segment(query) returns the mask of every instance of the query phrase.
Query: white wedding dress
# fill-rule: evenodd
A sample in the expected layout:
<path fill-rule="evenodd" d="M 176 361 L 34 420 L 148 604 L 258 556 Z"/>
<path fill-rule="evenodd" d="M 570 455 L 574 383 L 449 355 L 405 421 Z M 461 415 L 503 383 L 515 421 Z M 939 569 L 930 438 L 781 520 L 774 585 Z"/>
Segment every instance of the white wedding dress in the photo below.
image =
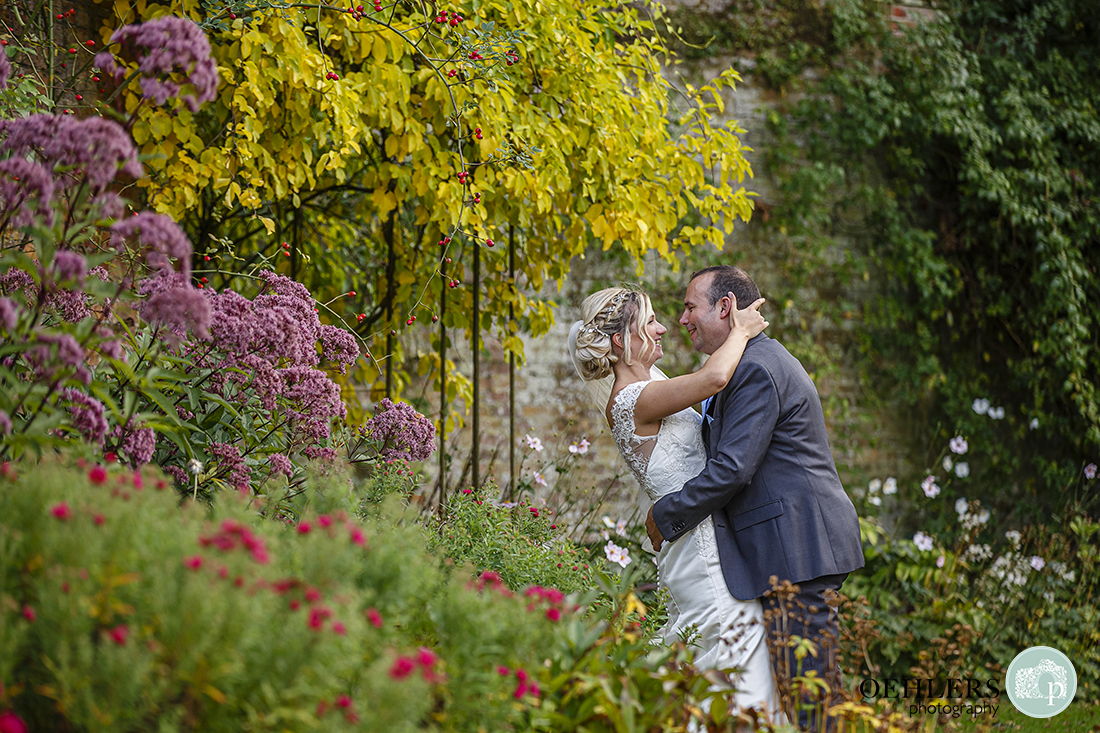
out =
<path fill-rule="evenodd" d="M 703 522 L 673 542 L 665 542 L 657 556 L 658 584 L 670 591 L 669 619 L 662 632 L 665 642 L 672 643 L 693 626 L 698 634 L 695 642 L 700 649 L 693 664 L 700 669 L 741 669 L 742 676 L 735 680 L 735 702 L 742 708 L 751 706 L 774 713 L 778 709 L 760 601 L 739 601 L 730 595 L 719 562 L 712 519 L 708 516 Z M 651 501 L 678 490 L 705 467 L 706 458 L 701 432 L 701 417 L 694 409 L 688 408 L 663 419 L 657 435 L 643 437 L 635 434 L 634 409 L 639 396 L 650 380 L 628 384 L 615 396 L 611 411 L 613 439 Z"/>

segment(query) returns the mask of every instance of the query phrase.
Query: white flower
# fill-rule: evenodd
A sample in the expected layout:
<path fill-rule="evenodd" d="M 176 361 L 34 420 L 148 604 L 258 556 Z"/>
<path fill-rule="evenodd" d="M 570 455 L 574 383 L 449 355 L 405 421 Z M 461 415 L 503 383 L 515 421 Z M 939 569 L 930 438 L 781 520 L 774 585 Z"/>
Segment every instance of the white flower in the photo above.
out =
<path fill-rule="evenodd" d="M 204 466 L 202 462 L 196 459 L 192 459 L 187 462 L 186 468 L 188 472 L 194 475 L 197 475 L 202 473 Z"/>
<path fill-rule="evenodd" d="M 525 439 L 527 443 L 528 447 L 538 452 L 542 452 L 543 446 L 540 438 L 530 436 L 529 434 L 525 434 Z"/>
<path fill-rule="evenodd" d="M 868 487 L 869 493 L 873 494 L 878 492 L 882 486 L 882 482 L 879 478 L 875 478 L 870 482 Z"/>
<path fill-rule="evenodd" d="M 1039 428 L 1039 422 L 1038 418 L 1033 418 L 1029 424 L 1029 429 L 1034 430 Z"/>
<path fill-rule="evenodd" d="M 547 486 L 547 482 L 541 473 L 537 471 L 532 471 L 534 483 L 540 486 Z"/>
<path fill-rule="evenodd" d="M 605 515 L 602 518 L 602 522 L 607 528 L 612 529 L 615 527 L 615 523 L 609 516 Z"/>
<path fill-rule="evenodd" d="M 601 537 L 605 540 L 610 540 L 610 535 L 609 531 L 605 529 L 601 529 L 600 532 Z"/>
<path fill-rule="evenodd" d="M 608 541 L 604 549 L 608 561 L 619 564 L 624 569 L 631 561 L 628 551 L 624 548 L 615 545 L 612 541 Z"/>
<path fill-rule="evenodd" d="M 1020 532 L 1016 530 L 1010 530 L 1005 532 L 1005 538 L 1009 540 L 1014 547 L 1018 547 L 1021 540 L 1022 536 Z"/>
<path fill-rule="evenodd" d="M 943 470 L 949 472 L 952 470 L 954 463 L 950 456 L 945 456 L 942 462 Z"/>
<path fill-rule="evenodd" d="M 1051 604 L 1055 601 L 1055 596 L 1052 591 L 1048 591 L 1043 593 L 1043 597 L 1046 602 Z"/>
<path fill-rule="evenodd" d="M 988 559 L 992 556 L 991 547 L 987 544 L 982 545 L 970 544 L 967 550 L 967 556 L 976 561 L 980 561 Z"/>
<path fill-rule="evenodd" d="M 956 476 L 960 478 L 964 478 L 968 477 L 969 473 L 969 468 L 968 463 L 964 462 L 959 462 L 955 467 L 955 472 Z"/>
<path fill-rule="evenodd" d="M 867 499 L 869 503 L 875 506 L 881 506 L 882 502 L 881 497 L 877 496 L 871 496 Z"/>
<path fill-rule="evenodd" d="M 1042 570 L 1045 566 L 1045 561 L 1039 556 L 1032 556 L 1030 559 L 1030 563 L 1031 567 L 1038 571 Z"/>
<path fill-rule="evenodd" d="M 1092 463 L 1086 465 L 1084 469 L 1084 474 L 1087 479 L 1091 480 L 1095 478 L 1098 470 L 1096 464 Z"/>
<path fill-rule="evenodd" d="M 979 415 L 983 415 L 987 413 L 990 407 L 990 403 L 989 400 L 982 398 L 974 399 L 972 406 L 973 411 Z"/>
<path fill-rule="evenodd" d="M 922 490 L 928 498 L 934 498 L 939 494 L 941 490 L 935 482 L 934 476 L 929 475 L 922 481 L 921 486 Z"/>
<path fill-rule="evenodd" d="M 982 509 L 976 517 L 975 520 L 978 524 L 983 524 L 987 523 L 991 516 L 990 512 L 986 509 Z"/>
<path fill-rule="evenodd" d="M 960 498 L 956 500 L 954 507 L 957 514 L 961 515 L 965 514 L 968 510 L 968 502 L 964 497 L 960 497 Z"/>
<path fill-rule="evenodd" d="M 919 550 L 924 551 L 930 551 L 934 545 L 933 538 L 919 531 L 913 536 L 913 541 Z"/>
<path fill-rule="evenodd" d="M 945 557 L 944 555 L 940 555 L 937 559 L 936 564 L 938 568 L 943 568 L 945 564 Z"/>
<path fill-rule="evenodd" d="M 988 417 L 992 419 L 998 420 L 1003 418 L 1005 414 L 1003 407 L 990 407 L 987 413 Z"/>
<path fill-rule="evenodd" d="M 968 449 L 968 443 L 962 436 L 956 436 L 949 441 L 949 445 L 950 449 L 953 453 L 961 455 L 966 453 Z"/>
<path fill-rule="evenodd" d="M 888 477 L 883 484 L 883 494 L 888 495 L 896 494 L 897 490 L 897 480 L 893 477 Z"/>
<path fill-rule="evenodd" d="M 590 445 L 586 438 L 582 438 L 579 442 L 571 444 L 568 449 L 570 453 L 582 455 L 587 453 Z"/>
<path fill-rule="evenodd" d="M 616 522 L 615 526 L 615 530 L 617 534 L 621 536 L 625 536 L 626 532 L 626 521 L 621 519 Z"/>

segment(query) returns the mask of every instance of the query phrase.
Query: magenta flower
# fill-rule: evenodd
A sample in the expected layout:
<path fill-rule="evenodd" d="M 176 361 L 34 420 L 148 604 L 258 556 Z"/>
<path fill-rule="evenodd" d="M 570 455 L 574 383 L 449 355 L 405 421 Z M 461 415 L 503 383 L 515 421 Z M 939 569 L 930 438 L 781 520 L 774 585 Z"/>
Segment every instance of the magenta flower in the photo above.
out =
<path fill-rule="evenodd" d="M 366 613 L 369 623 L 376 628 L 381 628 L 383 625 L 383 619 L 380 613 L 374 608 L 369 608 Z"/>
<path fill-rule="evenodd" d="M 184 566 L 192 570 L 197 570 L 201 568 L 203 564 L 203 559 L 201 555 L 195 555 L 185 558 L 183 561 Z"/>
<path fill-rule="evenodd" d="M 414 670 L 416 666 L 415 661 L 409 657 L 399 656 L 394 662 L 389 672 L 390 677 L 394 679 L 403 679 L 409 676 Z"/>
<path fill-rule="evenodd" d="M 59 520 L 66 521 L 72 517 L 72 511 L 66 502 L 61 502 L 51 508 L 51 514 Z"/>
<path fill-rule="evenodd" d="M 0 733 L 28 733 L 28 728 L 21 718 L 12 711 L 8 710 L 0 713 Z M 4 58 L 4 54 L 0 51 L 0 58 Z M 0 85 L 1 90 L 4 85 Z"/>
<path fill-rule="evenodd" d="M 125 645 L 130 635 L 130 629 L 124 624 L 120 624 L 109 631 L 108 634 L 113 641 L 118 645 Z"/>
<path fill-rule="evenodd" d="M 358 528 L 354 528 L 351 532 L 351 541 L 358 546 L 365 546 L 366 542 L 366 537 L 362 530 Z"/>
<path fill-rule="evenodd" d="M 91 468 L 88 473 L 88 480 L 94 485 L 101 485 L 106 482 L 108 476 L 107 472 L 103 466 L 97 465 Z"/>

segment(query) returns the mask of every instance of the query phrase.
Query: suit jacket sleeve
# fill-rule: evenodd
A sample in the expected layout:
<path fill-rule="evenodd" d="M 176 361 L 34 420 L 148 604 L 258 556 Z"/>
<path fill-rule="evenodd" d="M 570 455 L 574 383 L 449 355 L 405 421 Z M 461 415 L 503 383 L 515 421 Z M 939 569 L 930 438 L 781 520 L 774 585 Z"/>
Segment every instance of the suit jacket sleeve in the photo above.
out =
<path fill-rule="evenodd" d="M 717 430 L 717 447 L 712 452 L 703 471 L 677 491 L 662 497 L 653 506 L 653 520 L 666 540 L 674 540 L 692 529 L 705 518 L 727 504 L 751 482 L 766 453 L 779 417 L 778 391 L 769 371 L 757 362 L 741 362 L 721 396 L 721 410 L 711 425 L 711 432 Z"/>

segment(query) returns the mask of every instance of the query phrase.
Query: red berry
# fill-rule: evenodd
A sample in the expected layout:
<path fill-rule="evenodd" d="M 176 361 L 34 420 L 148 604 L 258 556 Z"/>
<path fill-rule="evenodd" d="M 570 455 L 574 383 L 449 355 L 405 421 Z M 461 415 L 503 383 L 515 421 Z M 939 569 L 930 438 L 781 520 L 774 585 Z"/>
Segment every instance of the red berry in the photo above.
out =
<path fill-rule="evenodd" d="M 207 283 L 208 281 L 209 280 L 205 277 L 202 277 L 201 280 L 202 283 Z"/>
<path fill-rule="evenodd" d="M 487 246 L 492 247 L 494 246 L 494 241 L 491 239 L 487 239 L 486 242 Z"/>
<path fill-rule="evenodd" d="M 433 315 L 431 319 L 432 322 L 435 323 L 439 320 L 437 315 Z"/>
<path fill-rule="evenodd" d="M 413 321 L 411 318 L 406 320 L 406 325 L 411 326 L 413 322 Z"/>
<path fill-rule="evenodd" d="M 100 81 L 100 78 L 97 76 L 93 76 L 92 79 L 92 81 L 96 82 Z"/>
<path fill-rule="evenodd" d="M 87 42 L 86 40 L 86 45 L 90 47 L 94 47 L 95 45 L 95 41 L 93 40 L 88 40 Z"/>
<path fill-rule="evenodd" d="M 75 98 L 77 101 L 81 101 L 83 99 L 82 95 L 77 94 L 76 96 L 75 94 Z"/>
<path fill-rule="evenodd" d="M 231 20 L 235 20 L 237 18 L 236 14 L 232 13 L 231 12 L 229 16 Z"/>
<path fill-rule="evenodd" d="M 445 260 L 447 264 L 449 264 L 453 261 L 449 257 Z"/>
<path fill-rule="evenodd" d="M 210 256 L 206 255 L 204 255 L 204 261 L 210 261 Z"/>

